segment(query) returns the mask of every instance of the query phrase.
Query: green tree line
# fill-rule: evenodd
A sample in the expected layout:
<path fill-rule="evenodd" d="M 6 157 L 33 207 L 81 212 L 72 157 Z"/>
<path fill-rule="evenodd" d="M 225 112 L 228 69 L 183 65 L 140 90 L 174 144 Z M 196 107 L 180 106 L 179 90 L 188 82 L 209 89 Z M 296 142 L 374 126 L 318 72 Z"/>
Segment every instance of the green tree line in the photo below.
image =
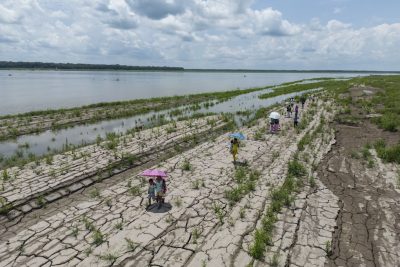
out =
<path fill-rule="evenodd" d="M 0 69 L 49 69 L 72 70 L 133 70 L 156 71 L 182 71 L 185 69 L 181 67 L 154 66 L 133 66 L 114 64 L 115 65 L 101 64 L 94 64 L 72 63 L 56 63 L 34 62 L 20 62 L 4 61 L 0 61 Z"/>

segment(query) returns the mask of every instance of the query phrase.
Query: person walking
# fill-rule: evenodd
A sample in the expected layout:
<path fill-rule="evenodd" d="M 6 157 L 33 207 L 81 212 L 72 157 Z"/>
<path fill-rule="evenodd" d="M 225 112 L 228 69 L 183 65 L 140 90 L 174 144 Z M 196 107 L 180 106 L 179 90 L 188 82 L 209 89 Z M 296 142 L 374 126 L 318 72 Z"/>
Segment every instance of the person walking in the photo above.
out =
<path fill-rule="evenodd" d="M 287 117 L 290 118 L 291 117 L 292 109 L 292 105 L 289 103 L 287 106 Z"/>
<path fill-rule="evenodd" d="M 300 100 L 301 100 L 302 105 L 302 109 L 304 109 L 304 105 L 306 101 L 306 97 L 304 96 L 302 96 Z"/>
<path fill-rule="evenodd" d="M 295 113 L 294 120 L 294 127 L 297 128 L 298 124 L 298 113 Z"/>
<path fill-rule="evenodd" d="M 158 209 L 160 209 L 162 205 L 163 202 L 164 204 L 164 200 L 166 189 L 165 180 L 160 176 L 159 175 L 156 179 L 155 184 L 155 192 L 156 200 L 158 204 Z"/>
<path fill-rule="evenodd" d="M 231 142 L 231 152 L 233 156 L 234 163 L 236 163 L 237 156 L 239 147 L 239 142 L 237 138 L 234 138 Z"/>
<path fill-rule="evenodd" d="M 298 116 L 299 109 L 298 105 L 296 105 L 294 111 L 295 109 L 294 122 L 294 127 L 297 127 L 298 123 L 299 114 Z"/>
<path fill-rule="evenodd" d="M 148 197 L 148 204 L 147 208 L 151 206 L 151 199 L 156 200 L 155 191 L 155 183 L 153 179 L 149 179 Z"/>

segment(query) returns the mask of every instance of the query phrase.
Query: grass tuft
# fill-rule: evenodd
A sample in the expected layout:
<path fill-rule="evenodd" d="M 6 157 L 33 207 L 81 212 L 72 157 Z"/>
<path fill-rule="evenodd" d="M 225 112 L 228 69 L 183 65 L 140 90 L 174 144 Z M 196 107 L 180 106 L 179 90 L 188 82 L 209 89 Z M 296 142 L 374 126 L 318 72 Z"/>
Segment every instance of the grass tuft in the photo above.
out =
<path fill-rule="evenodd" d="M 105 241 L 104 238 L 105 238 L 101 231 L 99 229 L 95 229 L 92 234 L 93 242 L 93 244 L 97 246 L 101 244 Z"/>
<path fill-rule="evenodd" d="M 181 168 L 183 169 L 181 170 L 187 171 L 191 171 L 193 167 L 192 166 L 189 160 L 188 159 L 184 159 L 184 161 Z"/>
<path fill-rule="evenodd" d="M 374 145 L 375 150 L 376 149 L 378 157 L 382 159 L 384 162 L 395 163 L 400 163 L 400 142 L 399 144 L 388 147 L 387 146 L 385 141 L 381 139 L 382 140 L 378 140 Z"/>

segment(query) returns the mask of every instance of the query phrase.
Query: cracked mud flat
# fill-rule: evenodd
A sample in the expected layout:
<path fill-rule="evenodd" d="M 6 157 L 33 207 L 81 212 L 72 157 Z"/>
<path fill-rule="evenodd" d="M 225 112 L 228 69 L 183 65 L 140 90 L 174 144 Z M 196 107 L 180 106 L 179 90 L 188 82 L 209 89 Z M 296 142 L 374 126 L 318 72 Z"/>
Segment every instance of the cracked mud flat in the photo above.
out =
<path fill-rule="evenodd" d="M 400 169 L 394 164 L 384 164 L 377 157 L 375 151 L 371 150 L 375 167 L 368 167 L 364 159 L 351 159 L 349 151 L 360 149 L 366 142 L 376 136 L 378 131 L 372 124 L 369 129 L 339 125 L 337 136 L 338 142 L 319 169 L 322 181 L 339 199 L 340 210 L 337 217 L 337 227 L 332 245 L 333 253 L 327 266 L 400 266 L 400 192 L 397 187 L 396 178 Z M 360 142 L 350 142 L 348 136 L 359 137 Z"/>
<path fill-rule="evenodd" d="M 307 177 L 314 177 L 316 184 L 312 184 L 308 181 L 304 181 L 305 185 L 299 189 L 294 201 L 290 206 L 282 210 L 278 215 L 278 220 L 275 224 L 275 227 L 272 239 L 272 245 L 268 246 L 264 260 L 259 262 L 255 262 L 255 266 L 267 266 L 271 265 L 280 266 L 323 266 L 327 261 L 325 247 L 326 242 L 331 242 L 336 223 L 335 219 L 339 208 L 337 202 L 337 197 L 319 181 L 318 175 L 314 170 L 329 151 L 335 142 L 334 137 L 334 133 L 329 124 L 325 123 L 320 130 L 316 130 L 319 124 L 307 129 L 308 133 L 316 132 L 312 141 L 304 150 L 299 152 L 299 160 L 306 168 L 309 175 Z M 324 111 L 322 114 L 326 122 L 332 122 L 334 114 Z"/>
<path fill-rule="evenodd" d="M 326 266 L 400 266 L 400 192 L 399 188 L 400 174 L 398 164 L 384 163 L 378 158 L 374 149 L 370 149 L 366 152 L 360 153 L 367 143 L 371 144 L 382 138 L 390 144 L 400 141 L 399 134 L 382 131 L 366 120 L 361 120 L 360 125 L 352 126 L 339 123 L 335 125 L 337 142 L 318 168 L 318 173 L 324 186 L 333 192 L 338 199 L 339 209 L 336 219 L 336 227 L 332 244 L 332 253 Z M 359 87 L 349 88 L 353 101 L 359 98 L 368 98 L 380 89 L 372 88 Z M 355 106 L 351 106 L 351 112 L 359 117 L 362 112 Z M 370 158 L 353 156 L 358 153 L 368 155 L 369 150 Z M 368 88 L 368 94 L 364 93 Z"/>
<path fill-rule="evenodd" d="M 246 266 L 252 263 L 256 266 L 269 266 L 274 255 L 278 255 L 278 266 L 298 266 L 351 265 L 350 261 L 341 263 L 337 247 L 338 230 L 345 234 L 344 227 L 338 228 L 338 220 L 344 212 L 342 196 L 334 185 L 327 183 L 326 172 L 330 175 L 337 171 L 345 171 L 342 162 L 337 166 L 330 162 L 339 144 L 335 144 L 335 135 L 328 122 L 333 119 L 332 104 L 320 101 L 317 106 L 308 105 L 302 114 L 313 111 L 315 115 L 306 128 L 299 133 L 294 132 L 291 119 L 282 119 L 282 130 L 279 135 L 264 134 L 261 141 L 257 136 L 267 128 L 266 120 L 260 120 L 256 126 L 240 129 L 248 138 L 239 150 L 239 161 L 260 172 L 255 189 L 231 206 L 225 196 L 225 190 L 236 187 L 235 168 L 227 148 L 228 142 L 226 134 L 162 161 L 154 167 L 168 171 L 166 204 L 159 210 L 153 206 L 146 210 L 147 198 L 147 182 L 139 176 L 140 171 L 136 169 L 116 175 L 99 183 L 78 189 L 75 193 L 63 196 L 41 208 L 1 223 L 0 228 L 0 266 L 185 266 Z M 260 226 L 260 219 L 271 202 L 271 189 L 278 187 L 283 183 L 287 173 L 287 164 L 298 151 L 298 142 L 308 133 L 316 132 L 323 116 L 326 122 L 321 133 L 317 133 L 312 141 L 298 156 L 310 175 L 315 177 L 315 185 L 305 180 L 304 185 L 297 193 L 292 204 L 279 213 L 273 236 L 273 245 L 267 246 L 264 259 L 255 262 L 248 253 L 252 243 L 255 229 Z M 375 265 L 380 266 L 396 266 L 398 236 L 389 231 L 396 228 L 391 220 L 400 221 L 395 209 L 385 208 L 387 221 L 372 231 L 385 236 L 385 242 L 375 248 L 380 252 L 375 258 L 395 265 Z M 378 162 L 375 169 L 369 170 L 371 177 L 379 173 L 384 184 L 394 183 L 397 167 Z M 396 205 L 394 196 L 388 194 L 383 205 Z M 326 255 L 326 244 L 332 242 L 333 254 L 329 259 Z M 185 161 L 190 161 L 190 171 L 185 171 L 182 167 Z M 141 192 L 132 192 L 131 188 L 139 188 Z M 132 144 L 125 149 L 134 149 Z M 341 161 L 345 156 L 337 155 Z M 393 192 L 400 193 L 392 186 Z M 350 248 L 343 247 L 344 252 Z"/>
<path fill-rule="evenodd" d="M 283 132 L 279 135 L 266 134 L 264 141 L 255 141 L 253 137 L 260 129 L 265 130 L 267 124 L 262 120 L 257 126 L 247 129 L 242 129 L 249 139 L 240 150 L 239 161 L 247 161 L 249 166 L 260 171 L 261 176 L 254 191 L 247 195 L 235 205 L 230 206 L 224 195 L 225 190 L 236 185 L 233 178 L 235 169 L 228 151 L 226 135 L 220 136 L 213 142 L 206 142 L 188 151 L 164 161 L 157 167 L 168 171 L 169 175 L 167 185 L 169 189 L 166 200 L 172 209 L 167 212 L 159 212 L 155 209 L 146 210 L 146 192 L 147 186 L 137 174 L 126 175 L 116 183 L 112 183 L 112 178 L 98 185 L 98 194 L 92 195 L 92 188 L 81 189 L 76 193 L 49 204 L 45 207 L 5 223 L 1 225 L 0 266 L 51 266 L 55 265 L 106 266 L 113 265 L 140 266 L 200 266 L 204 264 L 210 266 L 223 266 L 230 265 L 243 266 L 253 261 L 247 253 L 257 222 L 269 201 L 269 189 L 281 183 L 285 176 L 287 163 L 297 149 L 297 143 L 308 129 L 317 126 L 318 118 L 311 122 L 308 128 L 298 135 L 292 130 L 290 119 L 283 119 Z M 130 188 L 136 185 L 140 187 L 141 195 L 131 195 Z M 185 160 L 190 160 L 191 171 L 183 171 L 181 167 Z M 214 212 L 216 205 L 222 210 L 219 216 Z M 241 210 L 245 211 L 244 216 L 239 215 Z"/>
<path fill-rule="evenodd" d="M 174 125 L 170 124 L 118 137 L 114 141 L 106 141 L 95 145 L 88 146 L 52 157 L 50 160 L 43 160 L 27 164 L 23 168 L 15 167 L 5 170 L 10 178 L 2 183 L 0 194 L 1 198 L 12 205 L 15 210 L 8 216 L 16 217 L 21 213 L 26 213 L 39 206 L 38 199 L 42 202 L 50 202 L 90 185 L 101 179 L 118 171 L 109 168 L 109 166 L 120 162 L 130 156 L 132 161 L 139 161 L 138 165 L 143 164 L 155 157 L 160 157 L 163 151 L 166 151 L 168 147 L 174 147 L 196 135 L 204 135 L 212 128 L 219 128 L 225 124 L 216 116 L 211 116 L 206 118 L 185 122 L 179 122 Z M 112 142 L 115 148 L 109 149 Z M 106 171 L 111 173 L 101 174 Z"/>

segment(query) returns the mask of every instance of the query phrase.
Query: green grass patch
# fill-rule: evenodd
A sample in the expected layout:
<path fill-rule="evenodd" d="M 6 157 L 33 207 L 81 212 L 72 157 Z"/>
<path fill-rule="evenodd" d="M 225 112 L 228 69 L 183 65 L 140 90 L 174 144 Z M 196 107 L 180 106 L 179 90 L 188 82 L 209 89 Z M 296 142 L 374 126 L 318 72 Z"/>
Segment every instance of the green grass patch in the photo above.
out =
<path fill-rule="evenodd" d="M 225 191 L 225 198 L 228 199 L 230 204 L 232 205 L 238 202 L 246 195 L 250 192 L 255 190 L 256 185 L 256 181 L 259 179 L 260 175 L 261 174 L 257 171 L 251 171 L 247 168 L 243 167 L 240 167 L 236 169 L 235 176 L 235 180 L 237 184 L 234 188 Z"/>
<path fill-rule="evenodd" d="M 288 167 L 288 174 L 289 176 L 293 176 L 297 178 L 299 178 L 306 175 L 307 173 L 306 169 L 305 168 L 301 163 L 296 160 L 292 160 L 294 161 L 290 161 Z"/>
<path fill-rule="evenodd" d="M 184 171 L 190 171 L 194 168 L 193 167 L 189 160 L 188 159 L 184 159 L 183 163 L 182 164 L 181 169 Z"/>
<path fill-rule="evenodd" d="M 105 238 L 101 231 L 99 229 L 95 229 L 92 234 L 93 242 L 93 244 L 97 246 L 101 244 L 105 241 Z"/>
<path fill-rule="evenodd" d="M 263 99 L 265 98 L 269 98 L 281 95 L 286 94 L 303 91 L 318 88 L 323 86 L 325 82 L 314 82 L 316 83 L 300 84 L 288 84 L 274 88 L 272 92 L 266 93 L 259 96 L 259 98 Z"/>
<path fill-rule="evenodd" d="M 381 139 L 377 141 L 374 145 L 375 148 L 377 152 L 378 157 L 382 159 L 384 162 L 395 163 L 399 164 L 400 162 L 400 143 L 389 147 L 387 146 L 385 141 Z"/>
<path fill-rule="evenodd" d="M 378 113 L 382 114 L 382 117 L 374 119 L 373 120 L 378 126 L 385 130 L 394 132 L 399 130 L 400 124 L 400 92 L 399 88 L 400 84 L 400 75 L 383 75 L 379 76 L 371 76 L 363 77 L 352 79 L 352 82 L 359 84 L 364 84 L 375 88 L 379 88 L 382 90 L 375 94 L 368 104 L 368 108 L 372 109 Z"/>
<path fill-rule="evenodd" d="M 255 231 L 253 243 L 250 246 L 249 251 L 251 256 L 256 259 L 261 259 L 263 256 L 267 245 L 271 245 L 274 226 L 274 224 L 277 220 L 276 214 L 279 213 L 284 206 L 288 206 L 294 200 L 293 193 L 296 189 L 299 180 L 306 174 L 306 170 L 304 166 L 296 160 L 294 160 L 288 163 L 288 174 L 282 186 L 278 189 L 273 190 L 271 194 L 271 203 L 265 215 L 262 219 L 262 226 Z"/>
<path fill-rule="evenodd" d="M 299 151 L 303 151 L 307 145 L 309 145 L 311 143 L 312 139 L 311 135 L 308 133 L 306 133 L 303 137 L 298 143 L 298 149 Z"/>
<path fill-rule="evenodd" d="M 7 202 L 8 201 L 4 198 L 0 196 L 0 215 L 6 215 L 13 209 L 13 205 L 11 203 Z"/>
<path fill-rule="evenodd" d="M 109 263 L 111 265 L 118 259 L 118 255 L 115 253 L 110 253 L 110 252 L 103 255 L 100 255 L 99 257 L 100 259 L 105 261 Z"/>
<path fill-rule="evenodd" d="M 377 119 L 378 125 L 383 129 L 387 131 L 395 132 L 397 131 L 400 124 L 399 119 L 400 121 L 400 117 L 396 114 L 392 113 L 386 113 Z"/>

